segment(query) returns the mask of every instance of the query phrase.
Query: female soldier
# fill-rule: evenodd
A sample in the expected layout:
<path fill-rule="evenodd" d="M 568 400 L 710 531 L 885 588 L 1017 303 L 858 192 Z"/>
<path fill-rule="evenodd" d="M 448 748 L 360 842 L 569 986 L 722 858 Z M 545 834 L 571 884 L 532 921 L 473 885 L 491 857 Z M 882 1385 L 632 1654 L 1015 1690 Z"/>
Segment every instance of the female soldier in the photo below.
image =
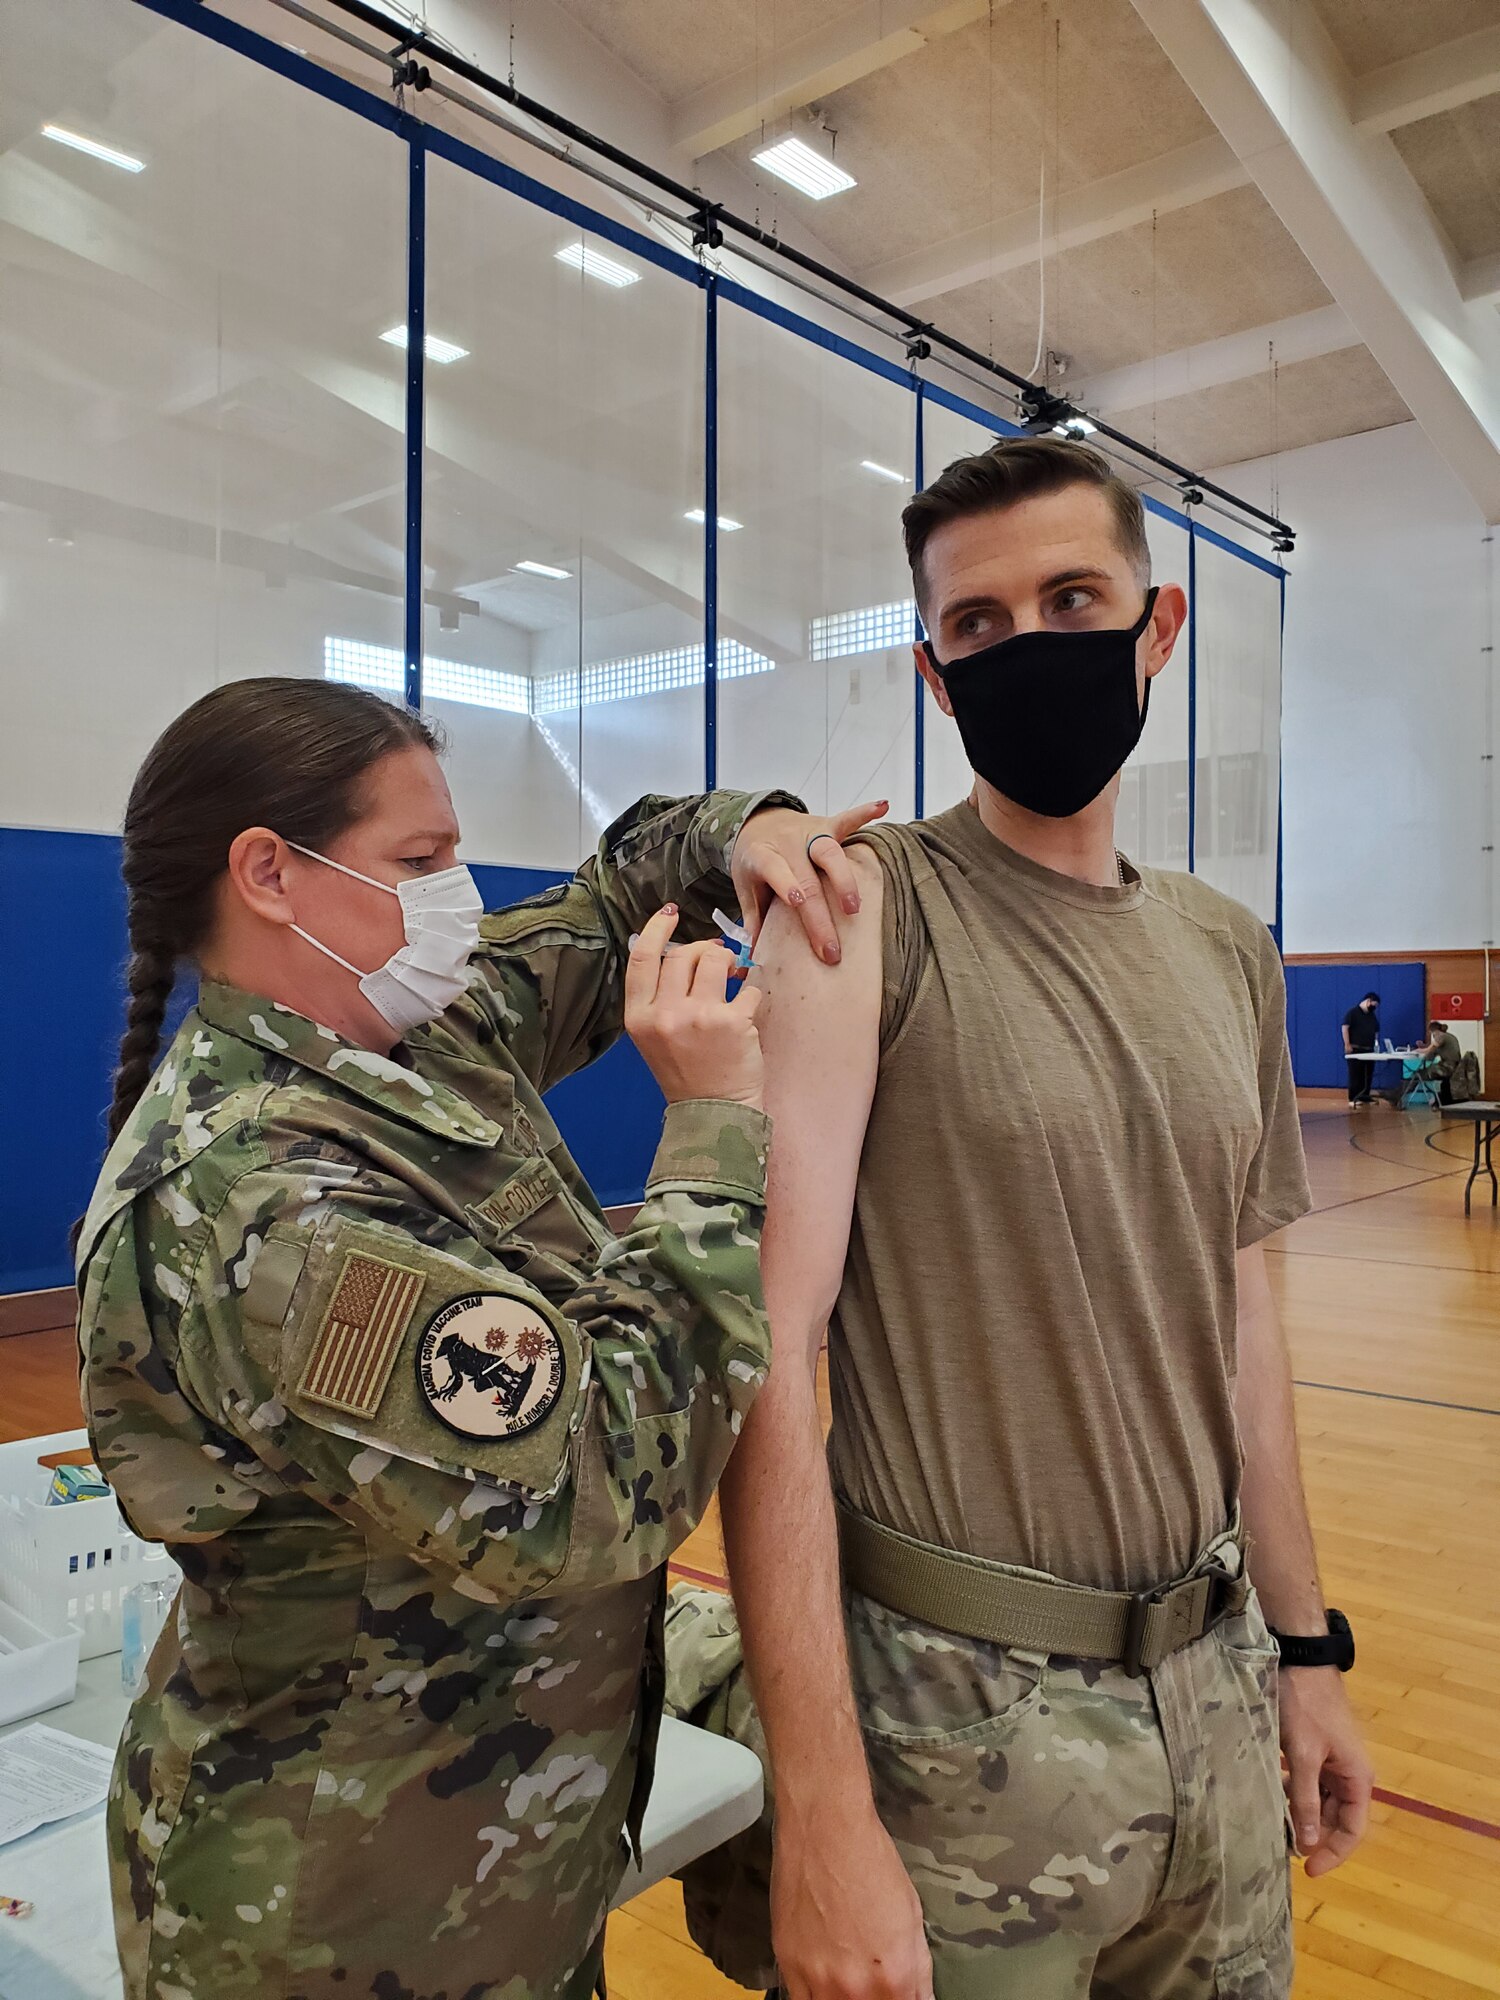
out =
<path fill-rule="evenodd" d="M 767 1144 L 752 991 L 725 1005 L 727 955 L 715 942 L 664 953 L 678 907 L 701 937 L 750 798 L 641 802 L 569 884 L 483 921 L 429 727 L 353 687 L 279 678 L 223 685 L 169 726 L 138 775 L 125 816 L 131 999 L 109 1127 L 114 1140 L 79 1239 L 83 1392 L 94 1449 L 137 1533 L 170 1546 L 186 1580 L 122 1739 L 108 1817 L 127 2000 L 574 1996 L 594 1987 L 606 1910 L 648 1774 L 658 1699 L 651 1640 L 664 1560 L 700 1517 L 769 1357 L 757 1266 Z M 612 1239 L 540 1096 L 611 1043 L 623 1016 L 670 1101 L 645 1203 L 628 1236 Z M 748 894 L 808 881 L 805 838 L 848 898 L 840 840 L 867 814 L 829 822 L 781 812 L 756 821 Z M 148 1087 L 174 970 L 186 958 L 201 972 L 201 994 Z"/>

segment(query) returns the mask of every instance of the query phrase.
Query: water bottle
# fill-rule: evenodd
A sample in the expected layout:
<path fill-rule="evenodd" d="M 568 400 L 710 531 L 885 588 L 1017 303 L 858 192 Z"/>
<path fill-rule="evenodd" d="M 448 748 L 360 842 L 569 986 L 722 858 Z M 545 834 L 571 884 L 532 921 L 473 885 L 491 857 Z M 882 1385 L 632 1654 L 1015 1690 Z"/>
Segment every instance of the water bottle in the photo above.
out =
<path fill-rule="evenodd" d="M 150 1655 L 175 1597 L 175 1581 L 163 1578 L 139 1581 L 126 1588 L 121 1599 L 122 1619 L 121 1678 L 125 1694 L 133 1699 L 143 1684 Z"/>

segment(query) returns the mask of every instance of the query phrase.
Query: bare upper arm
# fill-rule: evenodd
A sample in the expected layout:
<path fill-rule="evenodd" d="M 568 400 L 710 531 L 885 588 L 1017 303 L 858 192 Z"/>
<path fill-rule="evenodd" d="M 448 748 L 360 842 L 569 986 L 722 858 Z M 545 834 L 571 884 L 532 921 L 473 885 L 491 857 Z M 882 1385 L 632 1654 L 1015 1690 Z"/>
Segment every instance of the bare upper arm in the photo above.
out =
<path fill-rule="evenodd" d="M 1262 1400 L 1267 1381 L 1286 1372 L 1288 1366 L 1286 1345 L 1261 1241 L 1236 1251 L 1237 1309 L 1237 1360 L 1235 1393 L 1237 1406 L 1243 1415 L 1250 1403 Z"/>
<path fill-rule="evenodd" d="M 766 1062 L 766 1107 L 774 1122 L 762 1264 L 767 1304 L 778 1346 L 801 1347 L 813 1360 L 841 1283 L 859 1165 L 878 1070 L 882 975 L 883 881 L 879 860 L 867 847 L 850 849 L 863 900 L 859 915 L 838 917 L 844 958 L 835 968 L 819 963 L 809 951 L 794 914 L 777 905 L 756 944 L 769 1002 L 761 1018 Z"/>
<path fill-rule="evenodd" d="M 1279 1329 L 1279 1319 L 1271 1289 L 1262 1240 L 1236 1250 L 1236 1306 L 1241 1350 L 1268 1323 L 1273 1330 Z"/>

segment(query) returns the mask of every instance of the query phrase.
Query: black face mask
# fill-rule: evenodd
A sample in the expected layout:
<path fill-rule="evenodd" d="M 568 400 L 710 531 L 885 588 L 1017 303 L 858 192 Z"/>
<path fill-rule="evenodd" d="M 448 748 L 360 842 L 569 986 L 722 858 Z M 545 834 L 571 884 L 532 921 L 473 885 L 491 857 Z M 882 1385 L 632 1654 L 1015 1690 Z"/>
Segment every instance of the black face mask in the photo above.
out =
<path fill-rule="evenodd" d="M 923 649 L 944 682 L 971 766 L 996 790 L 1027 811 L 1054 818 L 1072 817 L 1092 802 L 1118 772 L 1141 737 L 1149 701 L 1150 681 L 1144 699 L 1137 703 L 1135 648 L 1151 617 L 1158 591 L 1151 589 L 1138 622 L 1129 629 L 1024 632 L 943 666 L 926 640 Z"/>

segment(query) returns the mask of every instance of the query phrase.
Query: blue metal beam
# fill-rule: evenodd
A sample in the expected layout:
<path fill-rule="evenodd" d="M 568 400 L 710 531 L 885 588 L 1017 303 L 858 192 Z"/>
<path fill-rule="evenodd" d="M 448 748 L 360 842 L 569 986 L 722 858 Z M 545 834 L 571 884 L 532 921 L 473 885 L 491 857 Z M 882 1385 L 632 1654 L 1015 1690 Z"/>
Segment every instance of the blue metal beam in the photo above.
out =
<path fill-rule="evenodd" d="M 408 708 L 421 709 L 424 604 L 423 483 L 425 364 L 425 278 L 426 150 L 419 133 L 409 138 L 407 273 L 408 281 L 406 382 L 406 526 L 405 553 L 404 690 Z"/>
<path fill-rule="evenodd" d="M 709 277 L 706 284 L 705 339 L 704 522 L 704 748 L 705 790 L 715 790 L 718 782 L 717 640 L 718 582 L 718 280 Z"/>
<path fill-rule="evenodd" d="M 1187 760 L 1187 864 L 1189 874 L 1196 872 L 1197 730 L 1197 609 L 1196 566 L 1197 524 L 1189 523 L 1188 562 L 1188 733 Z"/>
<path fill-rule="evenodd" d="M 925 816 L 925 719 L 926 685 L 921 674 L 914 669 L 915 691 L 914 762 L 914 819 L 921 821 Z M 918 381 L 916 387 L 914 462 L 914 488 L 919 493 L 925 485 L 925 385 Z M 920 610 L 915 615 L 915 636 L 919 639 L 923 636 Z"/>

